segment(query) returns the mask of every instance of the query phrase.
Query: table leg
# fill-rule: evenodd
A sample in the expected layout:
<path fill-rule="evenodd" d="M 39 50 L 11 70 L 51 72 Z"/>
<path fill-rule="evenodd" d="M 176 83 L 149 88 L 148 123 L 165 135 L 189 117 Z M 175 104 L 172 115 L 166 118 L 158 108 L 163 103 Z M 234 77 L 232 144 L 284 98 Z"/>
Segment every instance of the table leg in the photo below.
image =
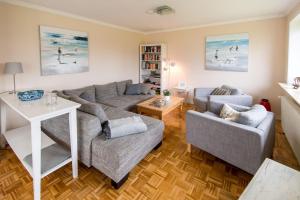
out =
<path fill-rule="evenodd" d="M 31 134 L 32 154 L 32 166 L 33 172 L 32 170 L 33 184 L 34 200 L 40 200 L 41 194 L 41 125 L 40 121 L 32 121 L 31 124 Z"/>
<path fill-rule="evenodd" d="M 5 139 L 3 135 L 6 131 L 6 106 L 4 102 L 2 101 L 0 102 L 1 104 L 1 109 L 0 107 L 1 111 L 0 109 L 1 115 L 1 126 L 0 141 L 0 148 L 4 148 L 6 144 L 6 143 Z"/>
<path fill-rule="evenodd" d="M 77 114 L 76 109 L 69 113 L 69 117 L 70 135 L 71 150 L 72 160 L 72 168 L 73 178 L 77 178 L 78 176 L 78 162 L 77 141 Z"/>

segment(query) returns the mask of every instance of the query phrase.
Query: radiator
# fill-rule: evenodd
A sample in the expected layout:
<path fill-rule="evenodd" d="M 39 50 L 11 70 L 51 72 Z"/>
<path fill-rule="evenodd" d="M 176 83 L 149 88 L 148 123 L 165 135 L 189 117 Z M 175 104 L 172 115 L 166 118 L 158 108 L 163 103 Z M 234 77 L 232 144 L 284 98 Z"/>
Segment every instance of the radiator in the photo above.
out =
<path fill-rule="evenodd" d="M 282 98 L 281 96 L 281 121 L 284 133 L 285 133 L 289 143 L 298 161 L 299 164 L 300 162 L 300 107 L 294 100 L 287 96 L 283 96 Z"/>

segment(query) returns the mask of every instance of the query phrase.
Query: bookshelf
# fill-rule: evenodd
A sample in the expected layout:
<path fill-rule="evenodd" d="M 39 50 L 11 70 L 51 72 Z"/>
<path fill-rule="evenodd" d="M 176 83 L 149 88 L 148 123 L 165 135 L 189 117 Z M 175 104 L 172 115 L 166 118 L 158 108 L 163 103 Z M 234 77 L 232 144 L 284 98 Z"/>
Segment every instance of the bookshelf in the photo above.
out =
<path fill-rule="evenodd" d="M 139 77 L 139 82 L 142 83 L 146 83 L 152 86 L 150 87 L 155 90 L 157 94 L 160 94 L 165 88 L 166 90 L 166 72 L 164 71 L 165 65 L 164 67 L 165 63 L 164 60 L 166 60 L 167 54 L 166 49 L 166 45 L 164 44 L 141 44 L 140 47 L 140 56 Z"/>

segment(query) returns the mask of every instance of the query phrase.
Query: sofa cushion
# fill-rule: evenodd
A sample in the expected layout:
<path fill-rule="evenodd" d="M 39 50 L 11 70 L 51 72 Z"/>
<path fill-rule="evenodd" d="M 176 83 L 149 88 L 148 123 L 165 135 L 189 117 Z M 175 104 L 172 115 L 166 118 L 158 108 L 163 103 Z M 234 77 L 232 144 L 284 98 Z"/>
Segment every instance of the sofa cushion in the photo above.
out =
<path fill-rule="evenodd" d="M 84 99 L 91 102 L 95 102 L 96 98 L 95 100 L 95 87 L 93 86 L 87 86 L 89 87 L 85 87 L 77 89 L 67 90 L 63 90 L 63 93 L 68 96 L 72 96 L 71 95 L 75 96 L 79 96 Z"/>
<path fill-rule="evenodd" d="M 240 111 L 239 117 L 236 122 L 242 124 L 254 127 L 256 127 L 264 120 L 267 115 L 267 112 L 264 106 L 256 104 L 257 105 L 252 106 L 250 110 L 249 111 L 241 112 Z"/>
<path fill-rule="evenodd" d="M 117 91 L 119 96 L 124 95 L 126 90 L 127 85 L 132 84 L 132 80 L 126 80 L 124 81 L 116 82 L 117 86 Z"/>
<path fill-rule="evenodd" d="M 152 118 L 145 116 L 140 116 L 149 129 L 146 132 L 138 134 L 130 135 L 122 137 L 106 140 L 104 135 L 99 136 L 94 139 L 92 143 L 92 165 L 101 171 L 112 179 L 116 182 L 120 181 L 123 177 L 137 165 L 158 143 L 162 140 L 163 136 L 164 125 L 162 121 Z M 137 114 L 114 108 L 107 108 L 107 114 L 110 119 L 116 119 L 124 117 L 137 116 Z"/>
<path fill-rule="evenodd" d="M 113 83 L 109 83 L 104 85 L 95 85 L 95 87 L 96 93 L 95 91 L 96 96 L 96 100 L 97 102 L 101 102 L 103 100 L 118 96 L 117 89 L 117 85 L 114 81 Z"/>
<path fill-rule="evenodd" d="M 145 95 L 150 94 L 151 90 L 151 86 L 150 86 L 147 84 L 141 84 L 140 86 L 140 90 L 141 94 Z"/>
<path fill-rule="evenodd" d="M 102 107 L 100 104 L 95 103 L 87 101 L 77 96 L 72 95 L 70 98 L 70 100 L 78 103 L 82 105 L 77 109 L 83 112 L 85 112 L 95 116 L 100 120 L 101 124 L 108 120 L 107 116 Z"/>
<path fill-rule="evenodd" d="M 131 84 L 127 85 L 127 86 L 125 94 L 128 95 L 140 95 L 141 93 L 141 84 Z"/>
<path fill-rule="evenodd" d="M 101 103 L 106 105 L 122 109 L 127 110 L 131 110 L 135 108 L 137 104 L 150 98 L 154 96 L 150 95 L 122 95 L 124 96 L 119 96 L 103 100 Z"/>

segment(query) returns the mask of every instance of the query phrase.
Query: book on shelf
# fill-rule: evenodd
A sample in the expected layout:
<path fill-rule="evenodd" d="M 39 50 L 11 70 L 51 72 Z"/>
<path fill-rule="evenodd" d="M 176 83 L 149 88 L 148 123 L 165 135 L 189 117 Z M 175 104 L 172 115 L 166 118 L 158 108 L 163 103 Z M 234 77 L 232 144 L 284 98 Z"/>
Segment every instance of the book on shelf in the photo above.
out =
<path fill-rule="evenodd" d="M 143 52 L 154 53 L 160 53 L 161 51 L 161 46 L 144 46 L 143 48 Z"/>

